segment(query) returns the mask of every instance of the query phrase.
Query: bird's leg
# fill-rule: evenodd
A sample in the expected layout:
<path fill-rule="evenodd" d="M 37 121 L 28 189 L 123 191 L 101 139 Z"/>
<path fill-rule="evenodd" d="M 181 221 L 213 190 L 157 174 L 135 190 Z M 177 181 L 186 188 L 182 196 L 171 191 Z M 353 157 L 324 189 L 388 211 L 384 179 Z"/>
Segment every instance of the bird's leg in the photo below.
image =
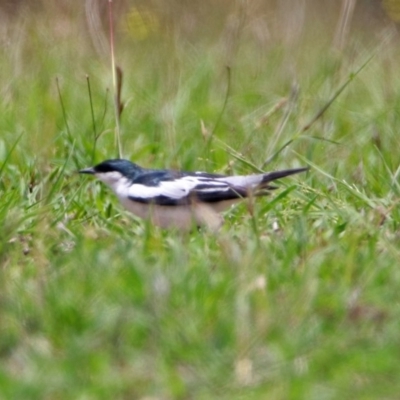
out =
<path fill-rule="evenodd" d="M 193 216 L 195 220 L 198 225 L 206 227 L 213 232 L 217 232 L 221 227 L 223 223 L 223 219 L 221 215 L 208 206 L 197 202 L 192 204 L 192 208 L 193 212 Z"/>

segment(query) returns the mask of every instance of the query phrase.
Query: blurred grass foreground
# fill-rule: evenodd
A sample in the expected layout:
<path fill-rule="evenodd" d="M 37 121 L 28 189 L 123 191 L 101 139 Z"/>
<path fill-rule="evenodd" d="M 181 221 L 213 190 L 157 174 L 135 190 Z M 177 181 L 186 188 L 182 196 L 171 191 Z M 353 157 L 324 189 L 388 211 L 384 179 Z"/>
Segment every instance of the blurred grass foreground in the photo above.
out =
<path fill-rule="evenodd" d="M 400 107 L 399 0 L 166 1 L 113 1 L 115 59 L 122 72 L 119 123 L 115 117 L 109 35 L 109 1 L 4 0 L 0 2 L 1 59 L 0 136 L 0 399 L 392 399 L 399 399 L 400 242 L 400 172 L 399 139 Z M 225 214 L 225 225 L 217 235 L 204 231 L 183 235 L 158 229 L 125 213 L 107 187 L 76 174 L 77 169 L 117 156 L 116 125 L 120 131 L 123 156 L 146 167 L 196 169 L 232 174 L 310 165 L 310 173 L 279 181 L 279 188 L 271 197 L 243 203 Z"/>

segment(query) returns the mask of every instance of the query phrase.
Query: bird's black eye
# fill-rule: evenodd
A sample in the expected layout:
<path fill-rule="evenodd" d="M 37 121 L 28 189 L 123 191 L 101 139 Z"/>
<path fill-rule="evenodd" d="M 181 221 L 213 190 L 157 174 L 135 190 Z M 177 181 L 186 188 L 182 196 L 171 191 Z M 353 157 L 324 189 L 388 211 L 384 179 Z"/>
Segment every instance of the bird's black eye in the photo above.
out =
<path fill-rule="evenodd" d="M 109 159 L 111 160 L 106 160 L 95 166 L 94 169 L 97 173 L 105 173 L 117 171 L 121 171 L 121 170 L 126 163 L 131 164 L 125 160 L 117 159 Z"/>
<path fill-rule="evenodd" d="M 102 162 L 104 163 L 99 164 L 94 167 L 94 169 L 96 172 L 97 173 L 105 173 L 115 171 L 115 169 L 113 166 L 106 162 Z"/>
<path fill-rule="evenodd" d="M 125 176 L 131 177 L 136 175 L 141 168 L 135 164 L 127 160 L 121 159 L 111 159 L 102 162 L 94 167 L 94 171 L 97 173 L 103 173 L 118 172 Z"/>

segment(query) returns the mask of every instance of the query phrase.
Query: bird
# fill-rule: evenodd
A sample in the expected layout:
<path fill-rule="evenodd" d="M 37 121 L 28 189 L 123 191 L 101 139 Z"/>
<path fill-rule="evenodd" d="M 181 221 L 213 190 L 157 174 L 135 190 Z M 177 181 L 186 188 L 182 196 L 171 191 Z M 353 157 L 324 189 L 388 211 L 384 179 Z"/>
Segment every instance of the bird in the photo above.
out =
<path fill-rule="evenodd" d="M 255 197 L 267 195 L 277 187 L 270 184 L 270 182 L 295 174 L 307 171 L 309 167 L 305 167 L 248 175 L 225 175 L 203 172 L 188 172 L 165 169 L 161 170 L 144 168 L 126 159 L 108 159 L 90 168 L 81 169 L 79 173 L 92 175 L 110 187 L 124 207 L 139 218 L 150 220 L 152 224 L 166 229 L 173 228 L 184 231 L 190 231 L 195 226 L 200 227 L 205 226 L 214 231 L 218 230 L 223 223 L 222 212 L 226 210 L 232 205 L 248 197 Z"/>

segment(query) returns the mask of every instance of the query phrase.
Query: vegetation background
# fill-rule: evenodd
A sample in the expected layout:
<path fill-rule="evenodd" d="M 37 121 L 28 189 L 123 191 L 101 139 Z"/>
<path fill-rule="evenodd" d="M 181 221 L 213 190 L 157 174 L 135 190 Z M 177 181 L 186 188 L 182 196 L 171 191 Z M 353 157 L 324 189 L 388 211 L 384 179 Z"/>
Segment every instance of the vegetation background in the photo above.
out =
<path fill-rule="evenodd" d="M 0 91 L 0 399 L 398 399 L 400 391 L 399 334 L 400 306 L 400 249 L 399 172 L 400 74 L 399 33 L 400 5 L 397 0 L 163 1 L 114 1 L 113 10 L 116 61 L 123 73 L 120 128 L 123 156 L 147 167 L 199 169 L 222 173 L 241 173 L 309 165 L 311 172 L 281 181 L 279 190 L 270 197 L 243 204 L 225 214 L 225 227 L 216 236 L 208 232 L 194 232 L 190 235 L 161 231 L 125 213 L 107 188 L 75 173 L 78 169 L 117 155 L 107 0 L 74 1 L 0 1 Z"/>

